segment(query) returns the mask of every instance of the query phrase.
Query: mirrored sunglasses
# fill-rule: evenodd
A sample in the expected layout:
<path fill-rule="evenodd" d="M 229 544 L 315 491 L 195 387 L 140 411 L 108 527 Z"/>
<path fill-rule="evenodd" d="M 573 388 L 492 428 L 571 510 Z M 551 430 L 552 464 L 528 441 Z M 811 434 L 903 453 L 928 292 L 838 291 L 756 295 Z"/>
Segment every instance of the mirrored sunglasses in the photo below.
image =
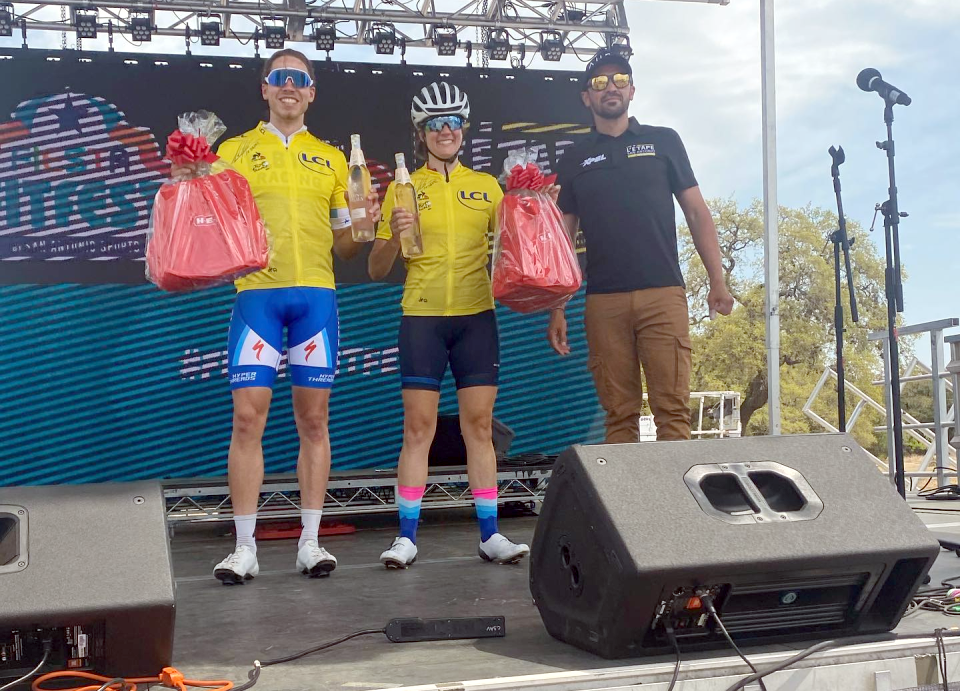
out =
<path fill-rule="evenodd" d="M 282 87 L 290 80 L 295 88 L 304 88 L 313 86 L 314 81 L 307 72 L 299 69 L 291 68 L 279 68 L 271 71 L 267 76 L 265 80 L 267 84 L 276 87 Z"/>
<path fill-rule="evenodd" d="M 457 115 L 439 116 L 426 121 L 423 126 L 427 131 L 440 132 L 445 125 L 452 131 L 460 130 L 463 126 L 463 118 Z"/>
<path fill-rule="evenodd" d="M 607 87 L 611 79 L 617 88 L 625 88 L 630 85 L 631 81 L 630 75 L 625 73 L 617 73 L 612 75 L 599 75 L 591 78 L 589 82 L 592 89 L 596 91 L 604 91 Z"/>

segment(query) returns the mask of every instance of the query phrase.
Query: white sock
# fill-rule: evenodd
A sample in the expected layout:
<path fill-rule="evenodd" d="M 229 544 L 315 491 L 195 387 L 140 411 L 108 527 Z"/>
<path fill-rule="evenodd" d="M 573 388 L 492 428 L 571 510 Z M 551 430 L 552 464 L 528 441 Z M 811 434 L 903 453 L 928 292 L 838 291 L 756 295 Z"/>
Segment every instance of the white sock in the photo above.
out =
<path fill-rule="evenodd" d="M 234 520 L 236 533 L 236 547 L 245 546 L 249 547 L 255 554 L 257 550 L 254 535 L 256 525 L 257 513 L 252 515 L 234 516 Z"/>
<path fill-rule="evenodd" d="M 300 538 L 298 542 L 298 549 L 302 547 L 308 540 L 318 541 L 319 528 L 321 523 L 322 509 L 301 509 L 301 516 L 302 530 Z"/>

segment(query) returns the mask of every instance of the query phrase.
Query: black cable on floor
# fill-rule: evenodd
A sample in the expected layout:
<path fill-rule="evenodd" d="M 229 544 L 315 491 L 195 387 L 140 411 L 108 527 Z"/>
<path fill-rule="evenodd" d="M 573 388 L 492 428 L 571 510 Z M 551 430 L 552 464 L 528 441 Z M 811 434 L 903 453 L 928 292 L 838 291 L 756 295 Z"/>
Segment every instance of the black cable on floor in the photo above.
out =
<path fill-rule="evenodd" d="M 294 654 L 284 657 L 260 662 L 260 667 L 266 667 L 293 661 L 314 653 L 328 649 L 354 638 L 366 635 L 379 634 L 385 635 L 386 632 L 385 628 L 362 630 L 352 633 L 340 638 Z"/>
<path fill-rule="evenodd" d="M 234 688 L 234 691 L 246 691 L 257 684 L 263 667 L 271 666 L 293 661 L 314 653 L 329 649 L 354 638 L 366 635 L 378 634 L 385 635 L 386 628 L 360 630 L 337 639 L 281 658 L 263 661 L 256 660 L 253 667 L 248 673 L 248 681 L 242 685 Z"/>
<path fill-rule="evenodd" d="M 726 691 L 739 691 L 750 684 L 759 681 L 761 678 L 786 669 L 819 651 L 837 647 L 891 640 L 914 640 L 928 638 L 935 634 L 929 633 L 922 634 L 908 634 L 902 635 L 892 634 L 886 637 L 870 636 L 855 637 L 844 640 L 828 640 L 817 643 L 801 651 L 784 661 L 744 678 L 727 688 Z M 940 638 L 955 638 L 960 637 L 960 630 L 946 630 L 941 629 Z"/>
<path fill-rule="evenodd" d="M 943 691 L 949 691 L 947 660 L 947 653 L 943 636 L 944 628 L 939 628 L 935 630 L 937 650 L 937 656 L 941 679 L 943 687 Z"/>
<path fill-rule="evenodd" d="M 729 644 L 738 655 L 756 675 L 758 670 L 749 659 L 743 653 L 732 638 L 722 621 L 714 605 L 711 595 L 703 595 L 700 599 L 720 629 Z M 761 691 L 767 691 L 761 678 L 758 681 Z"/>
<path fill-rule="evenodd" d="M 678 679 L 681 663 L 681 652 L 674 631 L 668 623 L 666 626 L 666 632 L 667 636 L 674 648 L 676 655 L 676 662 L 672 679 L 668 687 L 667 691 L 674 691 L 674 689 Z"/>

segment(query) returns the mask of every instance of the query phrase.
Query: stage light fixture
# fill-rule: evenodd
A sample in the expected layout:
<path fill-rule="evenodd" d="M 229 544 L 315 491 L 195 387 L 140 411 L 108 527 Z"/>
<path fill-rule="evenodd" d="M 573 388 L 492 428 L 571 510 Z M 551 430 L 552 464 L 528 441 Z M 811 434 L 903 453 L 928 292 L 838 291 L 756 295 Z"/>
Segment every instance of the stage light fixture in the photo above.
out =
<path fill-rule="evenodd" d="M 506 60 L 509 56 L 510 51 L 509 34 L 505 29 L 497 29 L 490 32 L 488 39 L 484 47 L 487 51 L 490 59 L 499 61 Z"/>
<path fill-rule="evenodd" d="M 625 59 L 629 60 L 633 53 L 628 36 L 620 34 L 610 35 L 608 46 L 610 50 L 618 54 Z"/>
<path fill-rule="evenodd" d="M 129 27 L 133 41 L 148 42 L 152 40 L 152 18 L 149 13 L 143 12 L 131 12 L 129 19 Z"/>
<path fill-rule="evenodd" d="M 14 9 L 12 3 L 0 3 L 0 36 L 5 37 L 11 37 L 12 35 L 14 23 Z"/>
<path fill-rule="evenodd" d="M 74 25 L 78 39 L 95 39 L 97 35 L 98 11 L 96 8 L 76 8 L 74 15 Z"/>
<path fill-rule="evenodd" d="M 284 22 L 282 18 L 274 17 L 264 17 L 262 20 L 262 33 L 264 40 L 265 48 L 273 50 L 283 49 L 286 37 L 286 30 Z"/>
<path fill-rule="evenodd" d="M 455 55 L 457 50 L 457 33 L 455 28 L 438 26 L 434 30 L 433 42 L 437 52 L 438 56 L 449 57 Z"/>
<path fill-rule="evenodd" d="M 222 35 L 222 23 L 219 15 L 209 15 L 202 18 L 200 24 L 200 35 L 201 45 L 206 46 L 219 46 Z"/>
<path fill-rule="evenodd" d="M 315 44 L 318 51 L 325 51 L 328 53 L 334 49 L 336 41 L 336 25 L 333 23 L 323 23 L 315 26 L 314 35 Z"/>
<path fill-rule="evenodd" d="M 375 46 L 375 53 L 383 55 L 393 55 L 397 42 L 397 38 L 395 28 L 390 24 L 375 24 L 372 29 L 370 42 Z"/>
<path fill-rule="evenodd" d="M 564 41 L 562 35 L 556 31 L 543 31 L 541 34 L 540 53 L 543 60 L 547 61 L 556 62 L 560 60 L 565 51 Z"/>

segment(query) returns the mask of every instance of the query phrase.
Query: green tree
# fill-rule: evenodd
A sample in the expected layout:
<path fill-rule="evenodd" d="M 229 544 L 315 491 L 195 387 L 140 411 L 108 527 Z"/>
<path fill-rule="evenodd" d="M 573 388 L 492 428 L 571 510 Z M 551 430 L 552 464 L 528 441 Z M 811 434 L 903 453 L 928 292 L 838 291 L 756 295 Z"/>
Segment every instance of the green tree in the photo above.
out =
<path fill-rule="evenodd" d="M 695 390 L 732 390 L 741 392 L 741 420 L 745 434 L 765 434 L 768 430 L 764 297 L 762 204 L 758 199 L 744 209 L 729 199 L 708 201 L 717 226 L 725 278 L 737 304 L 732 315 L 710 321 L 706 304 L 708 280 L 688 233 L 681 233 L 681 255 L 690 303 L 694 357 L 691 386 Z M 797 209 L 781 207 L 779 230 L 781 392 L 783 432 L 790 434 L 823 430 L 803 414 L 802 408 L 827 365 L 835 367 L 833 244 L 829 238 L 838 225 L 835 212 L 809 206 Z M 851 256 L 860 322 L 853 325 L 844 288 L 845 338 L 844 358 L 847 379 L 882 403 L 881 389 L 871 382 L 882 377 L 882 354 L 878 343 L 868 341 L 868 332 L 886 329 L 886 306 L 883 285 L 885 262 L 865 232 L 856 222 L 848 221 L 848 232 L 855 241 Z M 854 430 L 861 444 L 878 452 L 884 447 L 883 437 L 873 434 L 872 426 L 883 423 L 878 414 L 872 414 Z M 835 380 L 830 380 L 815 412 L 836 425 Z M 853 406 L 848 395 L 848 416 Z"/>

